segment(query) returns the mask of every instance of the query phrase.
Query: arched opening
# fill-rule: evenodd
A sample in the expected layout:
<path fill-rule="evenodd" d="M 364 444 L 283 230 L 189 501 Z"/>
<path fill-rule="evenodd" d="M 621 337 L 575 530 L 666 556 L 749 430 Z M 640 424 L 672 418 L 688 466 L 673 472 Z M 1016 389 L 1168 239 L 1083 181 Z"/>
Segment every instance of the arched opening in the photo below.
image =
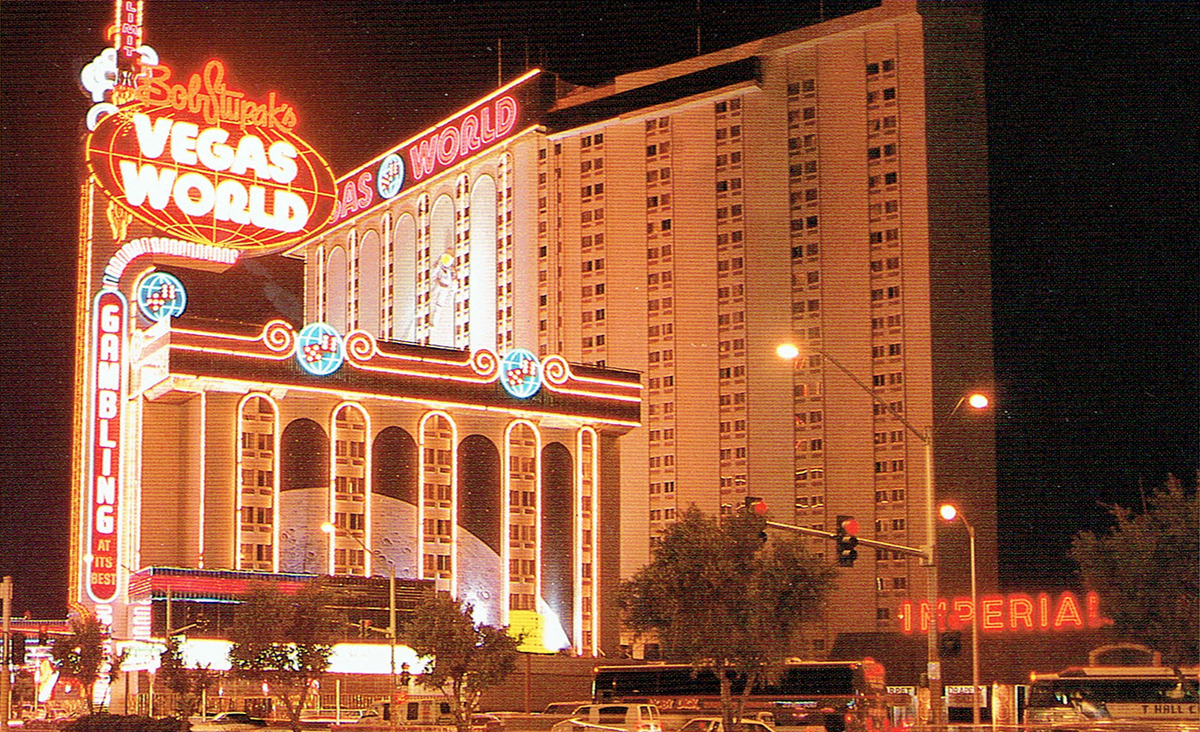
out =
<path fill-rule="evenodd" d="M 308 488 L 316 488 L 327 489 L 329 485 L 330 455 L 329 439 L 324 429 L 315 421 L 302 418 L 291 422 L 283 431 L 281 441 L 280 469 L 282 474 L 280 487 L 283 492 Z"/>
<path fill-rule="evenodd" d="M 357 291 L 358 327 L 378 337 L 384 335 L 380 332 L 381 320 L 381 247 L 379 233 L 372 230 L 363 234 L 358 256 L 358 280 Z"/>
<path fill-rule="evenodd" d="M 574 496 L 573 459 L 568 449 L 559 442 L 545 444 L 542 453 L 541 497 L 542 513 L 542 583 L 541 592 L 546 603 L 557 616 L 568 636 L 573 635 L 574 585 L 573 567 L 574 547 Z"/>
<path fill-rule="evenodd" d="M 482 176 L 475 183 L 471 191 L 469 246 L 470 257 L 469 268 L 469 292 L 468 305 L 470 309 L 469 332 L 469 346 L 472 351 L 483 349 L 495 350 L 497 341 L 497 304 L 496 185 L 495 180 L 489 176 Z"/>
<path fill-rule="evenodd" d="M 433 207 L 430 237 L 430 273 L 429 282 L 430 334 L 429 341 L 431 345 L 453 347 L 455 332 L 455 305 L 458 288 L 458 275 L 454 203 L 450 196 L 444 195 L 438 198 Z"/>
<path fill-rule="evenodd" d="M 416 283 L 416 261 L 417 239 L 416 220 L 410 213 L 399 216 L 395 229 L 393 247 L 394 275 L 394 291 L 392 303 L 394 308 L 394 318 L 392 339 L 412 342 L 417 340 L 416 318 L 417 306 Z"/>
<path fill-rule="evenodd" d="M 280 525 L 279 572 L 327 572 L 328 536 L 319 530 L 321 523 L 329 519 L 330 447 L 328 434 L 318 423 L 310 419 L 302 418 L 289 423 L 282 431 L 280 442 Z"/>
<path fill-rule="evenodd" d="M 459 481 L 459 523 L 461 527 L 475 536 L 499 556 L 501 549 L 501 538 L 503 511 L 502 497 L 504 492 L 501 486 L 502 475 L 499 450 L 491 440 L 481 435 L 469 435 L 460 442 L 458 449 Z"/>
<path fill-rule="evenodd" d="M 347 276 L 347 257 L 346 250 L 340 246 L 332 249 L 328 257 L 326 273 L 326 297 L 327 311 L 324 321 L 342 335 L 346 332 L 348 287 Z"/>
<path fill-rule="evenodd" d="M 407 431 L 400 427 L 392 426 L 381 430 L 374 440 L 372 454 L 372 492 L 402 501 L 414 506 L 417 502 L 418 482 L 418 457 L 416 441 Z"/>

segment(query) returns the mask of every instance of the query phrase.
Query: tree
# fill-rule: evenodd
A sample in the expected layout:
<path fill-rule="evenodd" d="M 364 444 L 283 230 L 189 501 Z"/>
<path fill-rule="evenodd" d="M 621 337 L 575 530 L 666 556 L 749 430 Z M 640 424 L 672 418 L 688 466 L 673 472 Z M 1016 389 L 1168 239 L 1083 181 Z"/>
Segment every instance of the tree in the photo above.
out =
<path fill-rule="evenodd" d="M 459 732 L 470 732 L 473 718 L 483 691 L 500 683 L 515 670 L 521 638 L 509 635 L 507 628 L 475 624 L 472 615 L 472 606 L 444 596 L 432 596 L 418 606 L 404 633 L 405 642 L 421 657 L 430 659 L 419 682 L 427 688 L 439 690 L 450 702 L 455 725 Z"/>
<path fill-rule="evenodd" d="M 1108 507 L 1114 523 L 1108 532 L 1082 531 L 1074 537 L 1071 552 L 1085 586 L 1101 594 L 1117 633 L 1161 651 L 1165 659 L 1174 663 L 1193 664 L 1197 663 L 1198 603 L 1198 567 L 1200 563 L 1200 548 L 1196 491 L 1187 491 L 1178 479 L 1170 477 L 1162 488 L 1146 496 L 1140 514 L 1119 506 Z"/>
<path fill-rule="evenodd" d="M 185 720 L 197 712 L 204 692 L 217 682 L 217 674 L 206 666 L 190 668 L 185 665 L 179 636 L 172 636 L 166 640 L 166 648 L 160 655 L 160 665 L 157 672 L 159 677 L 175 696 L 175 713 L 179 719 Z"/>
<path fill-rule="evenodd" d="M 82 611 L 69 619 L 69 634 L 55 638 L 51 647 L 51 654 L 55 666 L 61 673 L 75 678 L 82 688 L 87 702 L 89 713 L 94 712 L 94 688 L 99 679 L 106 673 L 110 682 L 115 676 L 121 660 L 110 653 L 107 632 L 100 620 L 86 611 Z"/>
<path fill-rule="evenodd" d="M 656 634 L 667 659 L 714 671 L 719 680 L 725 729 L 733 729 L 732 721 L 740 716 L 744 696 L 735 704 L 732 693 L 733 676 L 745 676 L 744 694 L 749 692 L 754 682 L 767 679 L 784 659 L 794 654 L 802 621 L 818 618 L 822 600 L 833 584 L 833 568 L 807 555 L 797 540 L 779 537 L 765 544 L 762 532 L 764 520 L 750 512 L 736 514 L 724 520 L 708 517 L 694 506 L 687 509 L 678 522 L 666 528 L 653 544 L 651 561 L 620 587 L 619 604 L 629 625 L 637 632 Z"/>
<path fill-rule="evenodd" d="M 256 585 L 249 590 L 236 614 L 234 623 L 229 632 L 230 648 L 229 657 L 234 675 L 245 680 L 267 683 L 271 693 L 282 705 L 294 731 L 299 732 L 301 713 L 311 686 L 327 671 L 338 621 L 329 609 L 332 594 L 319 583 L 312 582 L 292 594 L 285 594 L 272 586 Z"/>

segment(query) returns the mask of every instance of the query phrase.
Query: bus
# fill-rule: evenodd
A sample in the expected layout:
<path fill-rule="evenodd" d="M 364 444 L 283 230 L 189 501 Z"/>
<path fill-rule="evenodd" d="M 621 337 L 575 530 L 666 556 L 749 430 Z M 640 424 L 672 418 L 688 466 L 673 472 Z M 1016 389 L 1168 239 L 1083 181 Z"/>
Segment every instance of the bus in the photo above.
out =
<path fill-rule="evenodd" d="M 789 661 L 766 681 L 753 687 L 743 709 L 743 716 L 764 719 L 783 732 L 791 728 L 822 729 L 832 732 L 854 732 L 858 730 L 882 730 L 887 728 L 889 696 L 884 685 L 884 666 L 869 658 L 861 661 L 829 662 Z M 690 664 L 653 663 L 644 665 L 600 666 L 594 672 L 593 695 L 595 702 L 647 702 L 655 704 L 668 717 L 712 715 L 720 713 L 720 682 L 714 670 L 697 670 Z M 741 698 L 746 683 L 743 675 L 730 672 L 734 698 Z"/>
<path fill-rule="evenodd" d="M 1156 729 L 1177 727 L 1166 723 L 1177 722 L 1180 729 L 1200 729 L 1200 701 L 1198 697 L 1200 667 L 1145 666 L 1090 666 L 1070 668 L 1056 673 L 1032 674 L 1024 714 L 1026 727 L 1031 731 L 1053 729 L 1055 725 L 1103 720 L 1146 722 Z"/>

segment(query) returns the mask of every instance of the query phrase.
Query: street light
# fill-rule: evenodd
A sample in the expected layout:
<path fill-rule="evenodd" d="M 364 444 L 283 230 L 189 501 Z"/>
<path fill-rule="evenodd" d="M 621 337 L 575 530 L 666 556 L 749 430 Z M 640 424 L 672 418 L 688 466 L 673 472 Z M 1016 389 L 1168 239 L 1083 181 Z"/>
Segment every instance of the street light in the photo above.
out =
<path fill-rule="evenodd" d="M 389 620 L 387 635 L 389 640 L 391 687 L 389 702 L 389 726 L 395 730 L 397 713 L 396 704 L 397 677 L 395 664 L 396 642 L 395 567 L 393 560 L 379 552 L 375 552 L 368 548 L 362 540 L 352 532 L 338 529 L 333 523 L 326 521 L 321 524 L 322 531 L 333 536 L 340 535 L 347 536 L 357 543 L 365 552 L 382 560 L 388 566 L 389 590 L 388 606 Z"/>
<path fill-rule="evenodd" d="M 924 447 L 925 490 L 927 525 L 927 543 L 924 554 L 928 573 L 927 586 L 930 620 L 927 636 L 927 661 L 930 702 L 930 723 L 935 728 L 942 726 L 942 685 L 938 638 L 937 615 L 938 593 L 935 559 L 936 541 L 936 521 L 933 473 L 933 430 L 931 425 L 920 431 L 844 365 L 824 350 L 810 345 L 809 350 L 820 355 L 853 381 L 891 416 L 903 425 L 905 429 L 920 440 Z M 988 406 L 988 398 L 981 393 L 964 394 L 958 401 L 947 418 L 954 416 L 964 403 L 975 409 L 982 409 Z M 777 355 L 786 360 L 793 360 L 802 354 L 795 344 L 785 343 L 778 346 L 776 350 Z"/>
<path fill-rule="evenodd" d="M 972 693 L 973 721 L 975 725 L 980 725 L 979 672 L 978 633 L 978 599 L 976 575 L 975 528 L 968 521 L 964 515 L 958 511 L 956 507 L 950 504 L 941 505 L 940 516 L 948 522 L 953 522 L 957 516 L 968 531 L 969 545 L 970 577 L 972 610 L 971 617 L 972 661 L 972 674 L 973 688 Z"/>

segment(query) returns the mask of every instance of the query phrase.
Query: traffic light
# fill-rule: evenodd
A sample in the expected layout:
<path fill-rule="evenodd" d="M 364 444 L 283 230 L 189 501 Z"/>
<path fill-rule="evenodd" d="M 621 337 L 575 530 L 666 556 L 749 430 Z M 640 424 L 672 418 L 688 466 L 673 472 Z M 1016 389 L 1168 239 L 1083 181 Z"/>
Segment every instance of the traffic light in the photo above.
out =
<path fill-rule="evenodd" d="M 10 644 L 9 665 L 19 666 L 24 666 L 26 657 L 26 639 L 23 633 L 15 632 L 10 635 Z"/>
<path fill-rule="evenodd" d="M 838 566 L 852 567 L 857 557 L 857 551 L 859 524 L 852 516 L 838 515 L 835 538 L 836 542 L 836 553 Z"/>
<path fill-rule="evenodd" d="M 768 538 L 764 527 L 760 522 L 765 522 L 765 517 L 768 511 L 768 507 L 766 503 L 762 498 L 754 496 L 746 496 L 744 499 L 744 505 L 742 510 L 745 515 L 753 518 L 760 525 L 758 536 L 760 543 L 765 544 Z"/>
<path fill-rule="evenodd" d="M 762 498 L 754 496 L 746 496 L 744 499 L 744 510 L 747 515 L 764 516 L 767 512 L 768 508 L 766 503 Z"/>

